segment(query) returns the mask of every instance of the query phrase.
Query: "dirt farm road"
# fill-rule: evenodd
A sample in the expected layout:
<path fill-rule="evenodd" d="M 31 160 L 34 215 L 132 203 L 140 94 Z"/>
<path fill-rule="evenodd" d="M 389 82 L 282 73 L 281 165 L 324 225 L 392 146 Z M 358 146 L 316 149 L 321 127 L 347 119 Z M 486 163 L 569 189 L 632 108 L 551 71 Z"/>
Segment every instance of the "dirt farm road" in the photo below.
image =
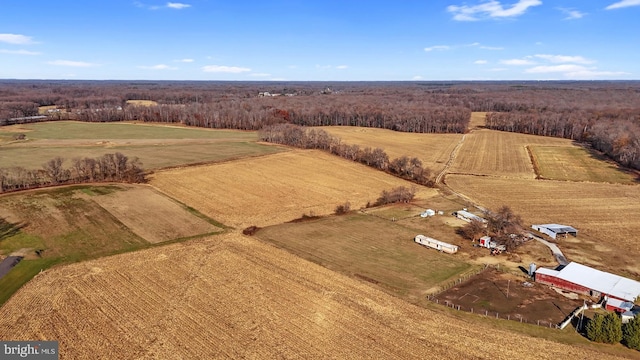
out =
<path fill-rule="evenodd" d="M 549 248 L 559 264 L 563 266 L 568 264 L 569 262 L 568 261 L 560 249 L 557 245 L 545 240 L 542 238 L 537 236 L 537 235 L 530 233 L 528 233 L 532 238 L 543 244 Z"/>

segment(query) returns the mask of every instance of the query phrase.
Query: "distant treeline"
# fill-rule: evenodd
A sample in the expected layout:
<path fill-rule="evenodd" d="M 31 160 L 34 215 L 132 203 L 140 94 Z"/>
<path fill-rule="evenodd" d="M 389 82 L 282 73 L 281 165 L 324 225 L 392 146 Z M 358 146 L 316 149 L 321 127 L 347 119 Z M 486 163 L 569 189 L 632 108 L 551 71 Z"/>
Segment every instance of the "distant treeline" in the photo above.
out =
<path fill-rule="evenodd" d="M 568 109 L 549 110 L 541 111 L 536 110 L 495 113 L 489 113 L 487 117 L 487 127 L 492 129 L 538 135 L 560 137 L 588 143 L 595 149 L 602 152 L 624 166 L 640 170 L 640 103 L 638 109 L 624 109 L 604 111 Z"/>
<path fill-rule="evenodd" d="M 145 181 L 144 172 L 137 158 L 131 160 L 126 156 L 120 153 L 106 154 L 97 158 L 76 158 L 72 160 L 71 168 L 63 168 L 64 159 L 60 157 L 54 158 L 43 164 L 42 169 L 30 170 L 20 167 L 0 168 L 0 192 L 24 190 L 56 185 L 101 182 L 117 182 L 140 183 Z"/>
<path fill-rule="evenodd" d="M 340 139 L 321 129 L 307 128 L 291 124 L 278 124 L 263 127 L 259 132 L 260 140 L 268 142 L 282 144 L 307 149 L 319 149 L 352 161 L 355 161 L 386 172 L 398 177 L 423 185 L 430 186 L 434 185 L 430 169 L 423 167 L 422 162 L 418 158 L 405 156 L 391 160 L 383 149 L 367 147 L 361 148 L 357 145 L 350 145 L 342 143 Z"/>
<path fill-rule="evenodd" d="M 640 169 L 640 81 L 494 82 L 196 82 L 142 81 L 6 81 L 0 81 L 0 121 L 37 115 L 39 106 L 54 106 L 58 108 L 47 114 L 52 119 L 70 119 L 100 122 L 131 120 L 150 122 L 177 123 L 199 127 L 254 130 L 276 124 L 295 124 L 304 126 L 339 125 L 373 127 L 408 132 L 431 133 L 463 133 L 468 126 L 471 111 L 488 112 L 488 127 L 493 129 L 567 138 L 589 143 L 623 165 Z M 127 105 L 127 100 L 151 100 L 157 102 L 156 106 Z"/>

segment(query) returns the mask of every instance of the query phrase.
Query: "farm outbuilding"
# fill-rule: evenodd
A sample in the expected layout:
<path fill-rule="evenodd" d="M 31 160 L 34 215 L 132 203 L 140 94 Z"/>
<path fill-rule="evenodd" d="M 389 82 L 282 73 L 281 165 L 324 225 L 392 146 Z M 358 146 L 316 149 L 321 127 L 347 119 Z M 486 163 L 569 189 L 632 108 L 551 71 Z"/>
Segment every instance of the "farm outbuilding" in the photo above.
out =
<path fill-rule="evenodd" d="M 639 306 L 635 306 L 632 310 L 628 311 L 625 312 L 621 314 L 622 323 L 624 324 L 627 323 L 633 319 L 638 316 L 640 316 L 640 308 Z"/>
<path fill-rule="evenodd" d="M 549 236 L 554 239 L 556 239 L 558 235 L 565 235 L 569 234 L 575 237 L 577 234 L 578 230 L 570 226 L 557 224 L 545 224 L 541 225 L 532 225 L 533 229 Z"/>
<path fill-rule="evenodd" d="M 590 267 L 572 262 L 560 270 L 555 270 L 543 268 L 537 269 L 535 273 L 535 281 L 544 284 L 565 290 L 577 293 L 596 297 L 607 296 L 609 300 L 615 299 L 628 302 L 633 302 L 640 294 L 640 282 L 617 275 L 598 270 Z"/>
<path fill-rule="evenodd" d="M 453 215 L 460 219 L 465 221 L 470 222 L 473 220 L 479 221 L 483 223 L 487 223 L 487 220 L 481 217 L 469 212 L 465 210 L 461 210 L 453 213 Z"/>
<path fill-rule="evenodd" d="M 624 313 L 632 310 L 634 306 L 634 302 L 625 301 L 613 298 L 611 298 L 606 300 L 605 308 L 610 311 L 614 311 L 620 313 Z"/>
<path fill-rule="evenodd" d="M 431 209 L 428 209 L 423 212 L 422 212 L 420 216 L 424 218 L 426 217 L 430 217 L 435 215 L 436 213 L 435 211 Z"/>
<path fill-rule="evenodd" d="M 446 243 L 423 235 L 417 235 L 414 239 L 415 242 L 422 245 L 450 254 L 456 253 L 458 250 L 458 246 Z"/>

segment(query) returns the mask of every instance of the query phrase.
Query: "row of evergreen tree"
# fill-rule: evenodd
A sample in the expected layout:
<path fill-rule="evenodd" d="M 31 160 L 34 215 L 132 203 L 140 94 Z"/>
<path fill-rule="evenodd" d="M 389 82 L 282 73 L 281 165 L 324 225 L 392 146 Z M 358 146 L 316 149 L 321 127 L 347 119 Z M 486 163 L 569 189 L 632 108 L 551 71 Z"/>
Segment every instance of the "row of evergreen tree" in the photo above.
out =
<path fill-rule="evenodd" d="M 589 320 L 586 326 L 586 335 L 589 340 L 597 342 L 613 344 L 621 342 L 631 349 L 640 350 L 640 317 L 637 316 L 627 323 L 623 324 L 620 316 L 612 311 L 604 315 L 599 313 L 595 314 L 593 318 Z"/>

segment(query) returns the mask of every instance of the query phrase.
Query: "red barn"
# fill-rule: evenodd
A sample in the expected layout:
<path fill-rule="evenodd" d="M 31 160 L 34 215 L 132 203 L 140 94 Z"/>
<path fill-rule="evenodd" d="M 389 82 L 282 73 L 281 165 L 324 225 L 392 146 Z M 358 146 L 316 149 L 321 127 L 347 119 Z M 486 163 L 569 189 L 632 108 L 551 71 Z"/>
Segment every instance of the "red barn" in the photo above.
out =
<path fill-rule="evenodd" d="M 535 281 L 569 291 L 596 297 L 606 296 L 610 299 L 616 299 L 628 302 L 633 302 L 636 297 L 640 296 L 640 282 L 617 275 L 594 269 L 574 262 L 573 261 L 560 270 L 555 270 L 540 268 L 535 272 Z"/>
<path fill-rule="evenodd" d="M 621 300 L 615 299 L 611 298 L 613 299 L 608 299 L 605 306 L 606 310 L 613 311 L 620 313 L 624 313 L 632 310 L 634 306 L 634 302 L 626 302 Z"/>

